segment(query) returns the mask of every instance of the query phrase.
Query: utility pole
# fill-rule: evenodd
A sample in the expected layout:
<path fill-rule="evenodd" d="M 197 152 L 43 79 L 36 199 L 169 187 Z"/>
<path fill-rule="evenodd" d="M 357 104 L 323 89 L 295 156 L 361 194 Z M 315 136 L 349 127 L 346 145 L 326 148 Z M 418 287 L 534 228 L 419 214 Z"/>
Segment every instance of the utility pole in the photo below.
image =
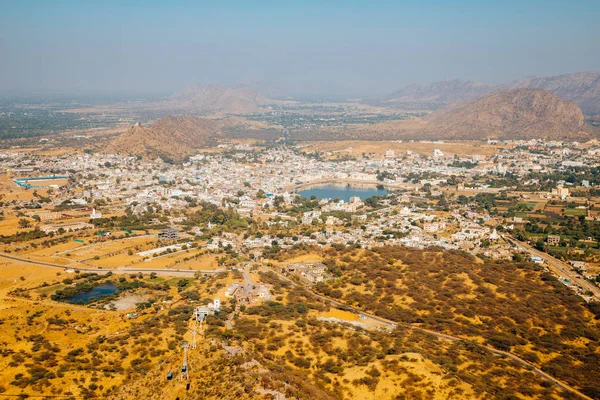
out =
<path fill-rule="evenodd" d="M 196 349 L 196 340 L 197 330 L 195 329 L 193 329 L 191 330 L 193 339 L 192 342 L 191 348 L 192 350 Z"/>
<path fill-rule="evenodd" d="M 180 380 L 185 380 L 189 379 L 189 372 L 187 354 L 187 349 L 189 348 L 189 344 L 186 342 L 182 342 L 181 346 L 183 350 L 183 360 L 181 373 L 180 378 Z"/>

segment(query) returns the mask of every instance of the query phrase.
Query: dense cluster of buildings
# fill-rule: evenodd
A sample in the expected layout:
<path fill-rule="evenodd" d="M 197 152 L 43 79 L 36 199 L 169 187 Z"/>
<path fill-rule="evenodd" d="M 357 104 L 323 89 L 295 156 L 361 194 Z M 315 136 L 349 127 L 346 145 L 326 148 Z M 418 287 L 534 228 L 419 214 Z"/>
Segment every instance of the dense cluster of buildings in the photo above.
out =
<path fill-rule="evenodd" d="M 70 154 L 51 158 L 29 157 L 20 153 L 0 154 L 4 161 L 3 172 L 16 171 L 26 175 L 41 174 L 48 176 L 65 175 L 69 185 L 53 189 L 50 202 L 31 210 L 29 205 L 15 201 L 14 205 L 25 209 L 27 217 L 38 215 L 45 233 L 93 228 L 92 224 L 85 222 L 57 222 L 70 214 L 87 215 L 92 222 L 104 218 L 100 206 L 107 213 L 143 214 L 150 211 L 182 210 L 205 202 L 236 211 L 241 216 L 258 217 L 270 227 L 307 226 L 291 236 L 276 237 L 265 234 L 236 240 L 226 232 L 211 232 L 212 225 L 194 227 L 189 233 L 196 236 L 209 232 L 212 237 L 205 246 L 211 251 L 226 247 L 260 257 L 266 249 L 276 245 L 284 249 L 303 243 L 317 246 L 356 244 L 362 247 L 374 247 L 389 244 L 423 248 L 431 246 L 483 253 L 495 258 L 509 258 L 512 254 L 494 227 L 498 225 L 486 211 L 474 211 L 472 205 L 454 201 L 443 211 L 431 207 L 432 199 L 447 196 L 450 181 L 456 193 L 497 193 L 515 188 L 488 184 L 476 177 L 530 176 L 533 171 L 542 174 L 573 167 L 597 165 L 600 146 L 593 141 L 588 144 L 532 141 L 501 144 L 495 154 L 459 156 L 435 148 L 429 155 L 388 150 L 385 155 L 367 154 L 354 159 L 329 160 L 327 153 L 309 155 L 287 147 L 257 148 L 246 145 L 222 145 L 223 153 L 199 153 L 181 165 L 170 165 L 159 159 L 149 160 L 114 154 Z M 318 204 L 299 214 L 290 214 L 289 210 L 297 204 L 297 189 L 311 185 L 338 183 L 381 185 L 397 190 L 392 196 L 379 199 L 379 206 L 375 211 L 357 196 L 346 201 L 338 199 L 319 199 Z M 183 213 L 178 216 L 169 215 L 166 220 L 170 228 L 164 228 L 157 234 L 161 240 L 180 240 L 180 228 L 186 217 Z M 537 195 L 567 200 L 576 186 L 575 182 L 558 181 L 554 187 Z M 310 283 L 328 278 L 314 266 L 295 266 L 293 273 Z M 246 287 L 242 286 L 230 295 L 251 298 Z M 598 183 L 587 180 L 577 183 L 581 187 L 592 188 Z M 45 206 L 60 206 L 71 205 L 66 211 L 54 211 Z M 548 245 L 560 244 L 560 237 L 548 236 Z M 268 292 L 252 289 L 262 297 L 268 296 Z M 529 179 L 524 185 L 536 185 L 536 179 Z M 514 223 L 523 223 L 521 217 L 515 216 Z M 513 225 L 505 225 L 503 229 L 510 230 Z"/>

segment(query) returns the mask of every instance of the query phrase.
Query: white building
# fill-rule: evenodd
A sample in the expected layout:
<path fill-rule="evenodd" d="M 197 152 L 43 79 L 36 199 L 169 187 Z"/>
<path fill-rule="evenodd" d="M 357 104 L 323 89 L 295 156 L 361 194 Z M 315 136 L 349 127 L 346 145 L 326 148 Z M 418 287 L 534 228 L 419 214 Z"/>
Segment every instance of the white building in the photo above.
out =
<path fill-rule="evenodd" d="M 102 218 L 102 213 L 95 210 L 95 208 L 94 207 L 90 216 L 91 221 L 92 220 L 94 219 L 98 219 Z"/>
<path fill-rule="evenodd" d="M 499 239 L 500 238 L 499 234 L 498 234 L 496 229 L 494 229 L 492 233 L 489 236 L 489 240 L 491 241 L 495 241 Z"/>
<path fill-rule="evenodd" d="M 196 308 L 193 314 L 197 321 L 202 322 L 206 319 L 207 316 L 211 315 L 211 316 L 220 311 L 220 299 L 216 298 L 213 302 L 206 305 L 200 306 Z"/>

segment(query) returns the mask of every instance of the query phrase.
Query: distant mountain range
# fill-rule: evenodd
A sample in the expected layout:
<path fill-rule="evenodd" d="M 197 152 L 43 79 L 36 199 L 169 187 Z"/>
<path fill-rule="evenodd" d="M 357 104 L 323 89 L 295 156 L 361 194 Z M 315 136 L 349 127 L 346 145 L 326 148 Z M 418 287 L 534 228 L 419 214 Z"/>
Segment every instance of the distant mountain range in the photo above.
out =
<path fill-rule="evenodd" d="M 375 140 L 410 139 L 481 140 L 490 138 L 507 139 L 524 139 L 579 140 L 583 141 L 596 137 L 599 129 L 586 123 L 579 107 L 571 101 L 560 100 L 557 96 L 543 89 L 514 89 L 495 92 L 469 103 L 436 111 L 419 124 L 404 125 L 403 121 L 392 130 L 396 133 L 384 132 L 373 126 L 365 127 L 362 133 L 351 134 L 345 139 L 370 139 Z M 148 127 L 137 124 L 111 141 L 103 151 L 107 153 L 127 154 L 144 158 L 159 158 L 177 163 L 183 162 L 186 157 L 197 153 L 198 149 L 215 145 L 220 139 L 237 138 L 260 138 L 265 135 L 272 136 L 279 131 L 261 123 L 252 122 L 240 117 L 212 119 L 195 116 L 175 116 L 167 115 Z M 335 139 L 328 131 L 316 131 L 318 141 Z"/>
<path fill-rule="evenodd" d="M 268 98 L 260 94 L 253 88 L 247 85 L 226 86 L 210 85 L 201 85 L 197 84 L 189 87 L 183 91 L 173 96 L 161 105 L 162 108 L 173 110 L 178 110 L 193 113 L 210 113 L 219 112 L 231 114 L 243 114 L 255 112 L 259 110 L 260 106 L 271 102 Z"/>
<path fill-rule="evenodd" d="M 532 89 L 537 88 L 546 90 L 553 93 L 563 100 L 574 101 L 587 116 L 600 115 L 600 72 L 581 72 L 547 77 L 530 77 L 499 85 L 493 85 L 481 82 L 455 79 L 434 82 L 426 85 L 412 84 L 392 93 L 373 99 L 365 99 L 363 103 L 383 107 L 410 110 L 435 110 L 460 105 L 483 97 L 494 92 L 522 88 Z M 162 110 L 166 112 L 201 115 L 220 114 L 247 114 L 262 111 L 265 106 L 278 102 L 267 96 L 284 98 L 284 92 L 275 85 L 264 82 L 252 82 L 252 83 L 229 86 L 207 85 L 193 85 L 163 101 L 150 103 L 147 107 L 154 110 Z"/>
<path fill-rule="evenodd" d="M 535 77 L 530 77 L 515 81 L 503 86 L 504 89 L 525 88 L 540 88 L 551 92 L 558 96 L 560 99 L 572 101 L 578 105 L 584 113 L 591 115 L 600 114 L 600 72 L 581 72 L 541 78 Z"/>
<path fill-rule="evenodd" d="M 431 83 L 425 86 L 417 84 L 412 84 L 390 94 L 383 96 L 380 100 L 378 105 L 397 108 L 412 109 L 419 109 L 432 110 L 441 108 L 454 103 L 474 100 L 487 94 L 493 90 L 495 86 L 484 83 L 472 81 L 464 81 L 457 79 L 454 79 Z"/>
<path fill-rule="evenodd" d="M 368 100 L 369 104 L 396 108 L 434 110 L 478 99 L 493 92 L 520 88 L 543 89 L 553 93 L 563 100 L 574 101 L 586 114 L 593 115 L 600 114 L 600 72 L 581 72 L 547 77 L 530 77 L 500 85 L 490 85 L 482 82 L 466 81 L 455 79 L 432 83 L 424 86 L 413 84 L 405 87 L 400 90 L 384 96 L 376 100 Z"/>
<path fill-rule="evenodd" d="M 598 136 L 600 129 L 600 74 L 588 72 L 541 78 L 527 78 L 504 85 L 494 86 L 479 82 L 452 80 L 435 83 L 425 86 L 411 85 L 382 98 L 378 104 L 393 107 L 408 107 L 437 110 L 417 124 L 400 122 L 395 130 L 397 138 L 465 140 L 480 140 L 489 138 L 512 139 L 529 139 L 536 138 L 574 140 L 586 140 Z M 159 157 L 179 163 L 199 149 L 213 145 L 223 138 L 273 137 L 280 134 L 279 128 L 240 117 L 212 119 L 189 115 L 183 116 L 167 115 L 148 127 L 137 124 L 110 142 L 104 150 L 108 153 L 121 153 L 144 157 Z M 242 85 L 233 87 L 196 85 L 154 107 L 182 111 L 188 114 L 241 114 L 255 112 L 270 101 L 251 87 Z M 381 140 L 383 134 L 378 127 L 369 127 L 368 131 L 355 135 L 354 140 L 370 136 Z M 316 131 L 317 138 L 327 139 L 328 131 Z M 590 114 L 586 121 L 579 105 Z"/>

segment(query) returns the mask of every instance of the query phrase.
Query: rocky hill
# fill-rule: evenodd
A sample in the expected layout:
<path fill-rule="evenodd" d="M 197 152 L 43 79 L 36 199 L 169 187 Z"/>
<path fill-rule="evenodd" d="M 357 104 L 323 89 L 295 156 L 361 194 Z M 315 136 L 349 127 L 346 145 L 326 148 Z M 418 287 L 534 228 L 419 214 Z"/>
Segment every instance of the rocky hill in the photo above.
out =
<path fill-rule="evenodd" d="M 507 89 L 522 88 L 539 88 L 549 91 L 553 93 L 563 100 L 569 100 L 579 105 L 583 112 L 587 114 L 600 114 L 600 72 L 581 72 L 547 77 L 530 77 L 512 82 L 503 87 Z"/>
<path fill-rule="evenodd" d="M 195 153 L 196 149 L 214 144 L 216 139 L 222 134 L 218 122 L 210 119 L 193 116 L 169 116 L 162 118 L 152 125 L 148 127 L 137 124 L 111 141 L 105 149 L 106 153 L 116 153 L 127 154 L 144 157 L 158 157 L 176 162 L 180 162 L 187 156 Z"/>
<path fill-rule="evenodd" d="M 542 89 L 516 89 L 514 90 L 496 92 L 468 104 L 458 107 L 433 113 L 428 117 L 429 123 L 424 130 L 424 136 L 449 139 L 484 139 L 488 138 L 517 139 L 546 138 L 553 139 L 579 140 L 590 138 L 591 127 L 586 124 L 582 113 L 578 106 L 572 102 L 561 100 L 555 95 Z"/>
<path fill-rule="evenodd" d="M 457 79 L 452 79 L 432 83 L 427 85 L 411 84 L 395 92 L 382 97 L 379 101 L 372 103 L 378 105 L 404 109 L 416 109 L 433 110 L 441 108 L 454 103 L 474 100 L 487 94 L 493 90 L 494 86 L 482 82 L 468 81 L 464 81 Z"/>
<path fill-rule="evenodd" d="M 216 112 L 220 112 L 232 114 L 241 114 L 254 112 L 258 110 L 260 106 L 268 102 L 268 99 L 249 86 L 245 85 L 230 86 L 202 85 L 193 85 L 182 92 L 175 95 L 164 105 L 168 108 L 196 113 Z"/>

